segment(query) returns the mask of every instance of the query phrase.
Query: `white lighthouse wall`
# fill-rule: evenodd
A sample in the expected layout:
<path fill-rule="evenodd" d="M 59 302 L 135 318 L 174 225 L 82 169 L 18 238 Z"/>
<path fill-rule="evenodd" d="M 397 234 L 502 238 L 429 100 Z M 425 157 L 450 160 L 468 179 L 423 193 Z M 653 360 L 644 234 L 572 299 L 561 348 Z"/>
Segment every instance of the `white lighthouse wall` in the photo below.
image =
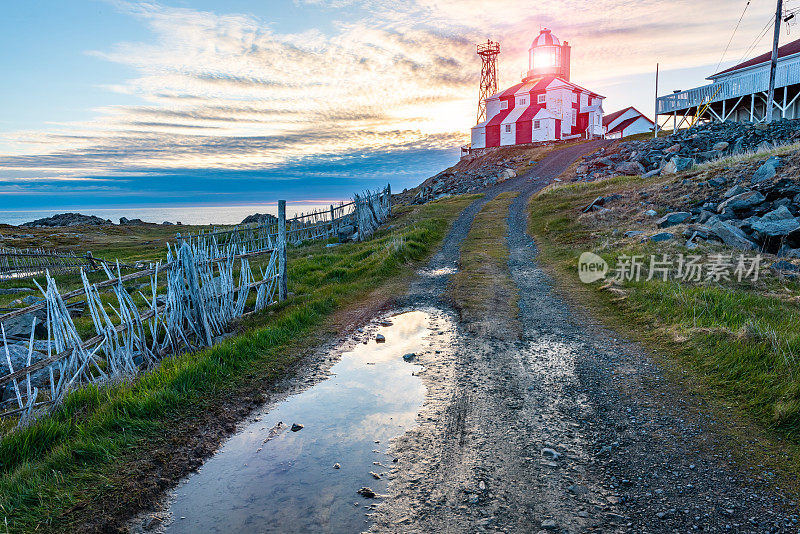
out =
<path fill-rule="evenodd" d="M 486 144 L 485 126 L 478 125 L 471 129 L 471 148 L 485 148 Z"/>

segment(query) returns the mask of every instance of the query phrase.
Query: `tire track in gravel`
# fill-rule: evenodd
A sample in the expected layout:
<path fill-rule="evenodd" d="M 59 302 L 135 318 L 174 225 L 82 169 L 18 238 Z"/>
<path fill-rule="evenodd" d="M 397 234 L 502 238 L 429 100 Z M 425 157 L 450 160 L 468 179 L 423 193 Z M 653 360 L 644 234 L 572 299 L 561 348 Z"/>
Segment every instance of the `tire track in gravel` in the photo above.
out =
<path fill-rule="evenodd" d="M 376 509 L 372 531 L 385 532 L 631 533 L 690 532 L 798 532 L 797 517 L 786 511 L 793 505 L 770 485 L 771 478 L 736 468 L 717 435 L 708 429 L 713 422 L 701 400 L 665 380 L 659 367 L 638 347 L 595 325 L 590 317 L 569 307 L 557 294 L 550 279 L 536 264 L 534 242 L 527 233 L 527 206 L 531 196 L 563 172 L 578 156 L 596 149 L 601 141 L 555 151 L 525 175 L 498 185 L 470 205 L 455 222 L 442 247 L 410 289 L 400 307 L 415 308 L 434 307 L 455 315 L 443 298 L 450 274 L 456 269 L 461 245 L 481 207 L 505 190 L 521 192 L 510 206 L 508 220 L 509 271 L 518 290 L 522 339 L 512 341 L 471 334 L 460 324 L 452 350 L 421 356 L 428 393 L 415 428 L 393 441 L 391 451 L 397 458 L 387 498 Z"/>

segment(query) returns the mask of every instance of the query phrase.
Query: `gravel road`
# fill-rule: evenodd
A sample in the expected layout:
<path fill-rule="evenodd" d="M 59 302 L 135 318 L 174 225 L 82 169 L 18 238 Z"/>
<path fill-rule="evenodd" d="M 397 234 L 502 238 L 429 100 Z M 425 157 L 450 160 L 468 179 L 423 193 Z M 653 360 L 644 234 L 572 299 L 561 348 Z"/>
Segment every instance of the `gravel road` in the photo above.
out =
<path fill-rule="evenodd" d="M 521 336 L 507 336 L 506 325 L 496 324 L 497 335 L 474 336 L 461 324 L 452 350 L 421 357 L 428 394 L 415 429 L 394 440 L 391 451 L 397 458 L 387 496 L 376 510 L 373 528 L 375 532 L 494 532 L 523 533 L 634 532 L 798 532 L 796 507 L 762 468 L 735 465 L 702 402 L 665 378 L 665 373 L 643 350 L 594 324 L 582 311 L 573 310 L 557 295 L 549 278 L 536 264 L 534 244 L 528 235 L 526 207 L 531 195 L 558 176 L 579 156 L 597 149 L 601 141 L 556 151 L 524 175 L 494 187 L 468 207 L 456 221 L 443 246 L 410 289 L 402 307 L 450 309 L 442 295 L 473 219 L 487 201 L 504 191 L 519 191 L 509 210 L 509 270 L 519 292 Z"/>

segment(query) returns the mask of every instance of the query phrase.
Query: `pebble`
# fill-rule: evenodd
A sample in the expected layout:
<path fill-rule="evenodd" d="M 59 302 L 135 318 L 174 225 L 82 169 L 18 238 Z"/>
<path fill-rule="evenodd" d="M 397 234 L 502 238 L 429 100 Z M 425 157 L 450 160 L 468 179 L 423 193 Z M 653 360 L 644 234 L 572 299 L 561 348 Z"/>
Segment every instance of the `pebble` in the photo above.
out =
<path fill-rule="evenodd" d="M 291 427 L 291 431 L 293 432 L 297 432 L 305 427 L 301 424 L 293 423 Z"/>
<path fill-rule="evenodd" d="M 382 334 L 377 334 L 375 339 L 377 343 L 384 343 L 386 340 L 385 336 Z"/>

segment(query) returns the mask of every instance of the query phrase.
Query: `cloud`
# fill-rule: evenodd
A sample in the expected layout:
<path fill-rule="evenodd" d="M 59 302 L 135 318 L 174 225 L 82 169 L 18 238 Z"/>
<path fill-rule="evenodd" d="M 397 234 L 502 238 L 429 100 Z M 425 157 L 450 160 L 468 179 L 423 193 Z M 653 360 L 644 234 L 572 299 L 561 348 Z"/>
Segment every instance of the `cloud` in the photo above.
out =
<path fill-rule="evenodd" d="M 715 63 L 739 13 L 718 0 L 632 1 L 624 0 L 543 0 L 534 4 L 507 0 L 414 0 L 402 3 L 386 0 L 294 0 L 299 9 L 324 10 L 336 21 L 326 33 L 314 28 L 288 34 L 268 21 L 246 14 L 223 14 L 152 3 L 116 0 L 114 6 L 148 28 L 151 38 L 145 42 L 120 42 L 90 55 L 134 69 L 132 78 L 108 84 L 106 89 L 140 100 L 138 104 L 99 107 L 93 120 L 56 125 L 48 131 L 24 131 L 3 135 L 0 141 L 15 151 L 0 157 L 0 174 L 28 179 L 37 176 L 75 179 L 84 176 L 120 177 L 161 175 L 165 170 L 187 172 L 279 170 L 378 153 L 419 154 L 418 150 L 446 151 L 466 142 L 474 114 L 480 65 L 473 45 L 489 36 L 501 40 L 500 75 L 502 85 L 515 81 L 527 66 L 527 47 L 543 25 L 573 44 L 572 77 L 586 87 L 598 82 L 610 86 L 627 77 L 651 72 L 657 60 L 666 68 L 682 68 Z M 752 6 L 757 16 L 745 18 L 740 34 L 750 36 L 762 25 L 760 6 Z M 749 38 L 735 40 L 731 57 L 736 58 L 749 44 Z M 348 172 L 358 174 L 358 166 L 350 166 Z M 409 163 L 401 158 L 398 168 Z"/>

